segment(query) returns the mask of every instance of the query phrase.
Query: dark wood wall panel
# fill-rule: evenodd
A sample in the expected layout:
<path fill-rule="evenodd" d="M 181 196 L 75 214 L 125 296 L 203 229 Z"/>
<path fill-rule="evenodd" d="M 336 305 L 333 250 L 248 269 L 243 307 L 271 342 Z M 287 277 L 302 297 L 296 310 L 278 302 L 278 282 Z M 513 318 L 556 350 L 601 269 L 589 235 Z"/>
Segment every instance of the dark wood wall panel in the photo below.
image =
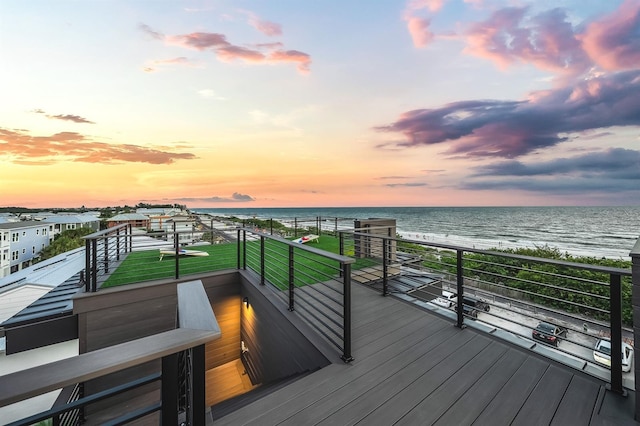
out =
<path fill-rule="evenodd" d="M 270 300 L 261 290 L 250 283 L 242 281 L 242 297 L 248 296 L 250 304 L 249 308 L 242 307 L 243 312 L 241 322 L 241 336 L 248 350 L 245 356 L 245 361 L 250 364 L 246 367 L 253 371 L 257 383 L 267 383 L 309 371 L 313 371 L 330 363 L 286 317 L 289 312 L 284 309 L 280 309 L 276 306 L 284 307 L 283 302 L 271 295 L 274 300 Z"/>
<path fill-rule="evenodd" d="M 202 281 L 206 292 L 221 330 L 221 338 L 206 345 L 206 367 L 211 368 L 240 358 L 240 286 L 238 273 L 234 271 L 200 276 L 194 276 L 178 281 L 164 280 L 156 282 L 130 285 L 100 290 L 95 293 L 83 293 L 74 298 L 74 311 L 78 316 L 79 344 L 80 354 L 176 328 L 177 284 L 198 279 Z M 156 372 L 160 370 L 160 361 L 157 360 L 85 383 L 85 391 L 86 395 Z M 144 393 L 149 391 L 141 388 L 126 393 L 119 399 L 128 405 L 126 411 L 135 408 L 128 401 L 145 401 Z M 95 413 L 106 409 L 115 402 L 111 400 L 88 407 L 87 413 Z"/>

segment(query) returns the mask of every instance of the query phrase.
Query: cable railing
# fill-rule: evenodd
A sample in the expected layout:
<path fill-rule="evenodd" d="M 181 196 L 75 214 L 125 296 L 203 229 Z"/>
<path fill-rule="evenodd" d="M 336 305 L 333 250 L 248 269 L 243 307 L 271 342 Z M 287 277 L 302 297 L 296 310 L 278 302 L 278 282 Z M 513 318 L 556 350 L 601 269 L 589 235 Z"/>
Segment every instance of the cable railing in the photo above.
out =
<path fill-rule="evenodd" d="M 247 218 L 243 219 L 220 217 L 216 219 L 210 219 L 212 224 L 217 221 L 222 221 L 231 224 L 235 220 L 237 225 L 254 231 L 286 238 L 296 238 L 305 234 L 324 235 L 336 235 L 341 230 L 353 228 L 354 218 L 330 217 L 314 216 L 316 217 L 292 217 L 270 218 Z M 203 223 L 208 222 L 204 219 Z"/>
<path fill-rule="evenodd" d="M 100 288 L 153 280 L 178 278 L 191 275 L 237 267 L 235 236 L 235 228 L 225 229 L 193 231 L 189 230 L 177 231 L 157 231 L 145 232 L 135 231 L 128 225 L 121 225 L 89 235 L 85 237 L 85 292 L 95 292 Z"/>
<path fill-rule="evenodd" d="M 377 287 L 383 295 L 392 294 L 448 316 L 461 328 L 473 322 L 498 335 L 511 336 L 516 343 L 567 363 L 609 380 L 612 391 L 623 394 L 624 387 L 635 388 L 629 355 L 633 350 L 633 325 L 631 301 L 632 271 L 628 268 L 587 264 L 500 252 L 402 239 L 390 235 L 387 227 L 341 231 L 340 253 L 357 258 L 368 258 L 372 263 L 370 267 L 354 270 L 352 280 Z"/>
<path fill-rule="evenodd" d="M 252 270 L 260 276 L 260 285 L 268 285 L 287 307 L 288 311 L 295 311 L 303 317 L 308 324 L 342 352 L 341 358 L 346 362 L 352 361 L 351 348 L 351 265 L 356 262 L 348 257 L 342 256 L 278 237 L 244 228 L 238 231 L 238 253 L 243 253 L 241 268 Z"/>

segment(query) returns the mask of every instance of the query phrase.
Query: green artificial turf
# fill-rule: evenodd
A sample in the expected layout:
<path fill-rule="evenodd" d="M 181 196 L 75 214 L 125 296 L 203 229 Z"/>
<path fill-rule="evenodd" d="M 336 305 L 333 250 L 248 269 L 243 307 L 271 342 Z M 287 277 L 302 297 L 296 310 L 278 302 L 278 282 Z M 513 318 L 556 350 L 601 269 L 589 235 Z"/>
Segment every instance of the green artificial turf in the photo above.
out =
<path fill-rule="evenodd" d="M 175 277 L 176 260 L 174 256 L 166 256 L 160 261 L 159 249 L 129 253 L 126 258 L 100 287 L 105 288 L 138 282 Z M 226 269 L 235 269 L 237 265 L 237 242 L 204 246 L 199 246 L 192 249 L 209 252 L 207 257 L 179 256 L 179 276 L 183 276 Z M 340 263 L 300 248 L 294 247 L 294 274 L 296 287 L 322 281 L 338 276 Z M 289 246 L 270 239 L 265 239 L 265 247 L 266 279 L 281 289 L 288 287 L 289 268 L 288 259 Z M 315 242 L 308 242 L 308 246 L 336 254 L 339 252 L 339 238 L 324 234 Z M 260 241 L 249 241 L 246 246 L 248 267 L 260 273 Z M 358 259 L 351 269 L 357 269 L 373 265 L 375 261 L 368 259 Z"/>

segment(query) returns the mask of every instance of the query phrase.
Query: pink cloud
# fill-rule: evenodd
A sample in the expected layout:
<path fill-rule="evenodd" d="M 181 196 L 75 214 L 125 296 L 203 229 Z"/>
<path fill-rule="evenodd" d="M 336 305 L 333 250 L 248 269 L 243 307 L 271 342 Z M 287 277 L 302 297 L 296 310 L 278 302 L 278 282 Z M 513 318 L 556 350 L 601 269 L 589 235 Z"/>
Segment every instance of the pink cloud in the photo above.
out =
<path fill-rule="evenodd" d="M 265 61 L 265 55 L 258 51 L 239 46 L 230 45 L 216 49 L 216 53 L 219 59 L 227 62 L 235 59 L 239 59 L 248 62 L 260 63 Z"/>
<path fill-rule="evenodd" d="M 590 24 L 580 38 L 586 52 L 593 61 L 606 70 L 613 71 L 636 68 L 640 67 L 640 3 L 636 0 L 626 0 L 619 9 L 597 21 Z"/>
<path fill-rule="evenodd" d="M 112 164 L 124 162 L 137 162 L 153 164 L 170 164 L 179 159 L 192 159 L 196 158 L 195 154 L 164 151 L 159 149 L 130 144 L 110 144 L 94 141 L 81 134 L 74 132 L 62 132 L 47 136 L 34 136 L 23 130 L 12 130 L 0 128 L 0 157 L 4 157 L 17 164 L 35 164 L 46 165 L 62 161 L 74 161 L 90 163 Z"/>
<path fill-rule="evenodd" d="M 412 11 L 416 11 L 422 9 L 426 9 L 432 12 L 436 12 L 442 9 L 443 5 L 444 7 L 445 0 L 411 0 L 407 5 L 407 10 Z"/>
<path fill-rule="evenodd" d="M 296 62 L 298 63 L 297 67 L 298 71 L 304 74 L 310 72 L 311 59 L 309 55 L 305 53 L 294 50 L 289 50 L 285 51 L 281 50 L 277 50 L 269 54 L 268 60 L 272 62 Z"/>
<path fill-rule="evenodd" d="M 411 17 L 407 19 L 407 26 L 415 47 L 419 48 L 426 47 L 429 43 L 433 41 L 434 35 L 429 29 L 430 24 L 430 20 L 422 18 L 416 17 Z"/>
<path fill-rule="evenodd" d="M 190 34 L 170 36 L 165 36 L 165 41 L 169 44 L 202 51 L 207 49 L 227 46 L 231 46 L 224 35 L 215 33 L 196 32 Z"/>
<path fill-rule="evenodd" d="M 275 23 L 263 20 L 256 19 L 254 20 L 250 20 L 251 25 L 255 27 L 259 31 L 268 36 L 278 36 L 282 35 L 282 29 L 280 24 Z"/>
<path fill-rule="evenodd" d="M 526 8 L 509 7 L 497 11 L 486 21 L 474 24 L 466 33 L 467 46 L 465 52 L 494 61 L 501 69 L 518 62 L 530 63 L 539 68 L 555 72 L 574 75 L 579 74 L 587 70 L 591 64 L 581 48 L 581 44 L 576 35 L 563 10 L 555 9 L 541 13 L 525 21 Z"/>
<path fill-rule="evenodd" d="M 163 41 L 168 44 L 201 51 L 213 51 L 219 60 L 226 62 L 230 62 L 234 60 L 240 60 L 247 63 L 260 64 L 286 62 L 296 63 L 298 71 L 302 73 L 310 72 L 311 56 L 305 53 L 295 50 L 285 50 L 283 44 L 279 42 L 257 44 L 252 47 L 246 47 L 232 44 L 227 40 L 225 35 L 216 33 L 198 32 L 187 34 L 166 36 L 144 25 L 139 26 L 144 32 L 157 38 L 161 36 Z M 146 67 L 145 72 L 152 72 L 156 70 L 152 67 Z M 180 63 L 184 63 L 187 58 L 176 58 Z"/>
<path fill-rule="evenodd" d="M 431 12 L 437 12 L 443 7 L 445 0 L 410 0 L 406 7 L 404 14 L 404 19 L 407 23 L 407 28 L 412 39 L 413 43 L 416 48 L 423 48 L 429 45 L 434 40 L 435 36 L 433 32 L 430 29 L 431 20 L 430 19 L 418 16 L 418 11 L 425 9 L 429 10 Z"/>

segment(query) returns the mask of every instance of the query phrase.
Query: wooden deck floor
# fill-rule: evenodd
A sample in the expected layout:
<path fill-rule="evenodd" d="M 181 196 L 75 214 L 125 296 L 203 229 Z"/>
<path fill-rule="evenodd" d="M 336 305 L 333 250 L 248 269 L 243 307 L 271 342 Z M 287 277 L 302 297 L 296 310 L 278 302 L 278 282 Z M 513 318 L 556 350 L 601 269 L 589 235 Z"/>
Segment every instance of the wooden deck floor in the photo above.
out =
<path fill-rule="evenodd" d="M 336 362 L 215 421 L 215 425 L 350 425 L 354 424 L 369 425 L 504 425 L 508 424 L 539 425 L 555 424 L 564 425 L 636 424 L 626 402 L 606 391 L 604 383 L 570 368 L 564 367 L 471 328 L 459 329 L 443 318 L 391 297 L 383 297 L 368 288 L 354 284 L 352 289 L 353 303 L 353 355 L 355 359 L 350 365 Z"/>

